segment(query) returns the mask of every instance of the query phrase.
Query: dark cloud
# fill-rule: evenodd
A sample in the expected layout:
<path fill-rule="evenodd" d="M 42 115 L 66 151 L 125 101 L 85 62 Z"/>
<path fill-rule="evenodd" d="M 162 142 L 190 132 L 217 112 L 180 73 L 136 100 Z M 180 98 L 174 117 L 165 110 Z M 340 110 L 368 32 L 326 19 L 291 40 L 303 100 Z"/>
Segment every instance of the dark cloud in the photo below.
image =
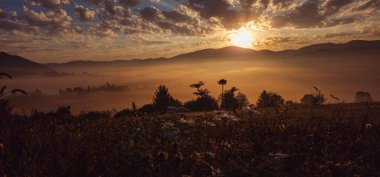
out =
<path fill-rule="evenodd" d="M 93 21 L 95 16 L 95 11 L 89 9 L 82 6 L 76 6 L 74 10 L 75 14 L 78 16 L 79 20 L 84 21 Z"/>
<path fill-rule="evenodd" d="M 0 19 L 0 29 L 8 31 L 14 30 L 18 30 L 22 29 L 22 25 L 14 21 L 11 21 L 7 19 Z"/>
<path fill-rule="evenodd" d="M 127 7 L 132 7 L 138 5 L 140 2 L 140 0 L 119 0 L 120 3 Z"/>
<path fill-rule="evenodd" d="M 178 25 L 173 23 L 167 22 L 158 22 L 157 24 L 161 29 L 168 30 L 173 33 L 177 34 L 188 35 L 195 35 L 198 33 L 192 29 L 185 25 Z"/>
<path fill-rule="evenodd" d="M 326 11 L 325 13 L 328 15 L 336 13 L 338 11 L 345 6 L 352 3 L 354 1 L 352 0 L 327 0 L 324 7 L 323 7 Z"/>
<path fill-rule="evenodd" d="M 371 9 L 380 9 L 380 1 L 378 0 L 369 0 L 369 1 L 363 4 L 362 5 L 355 8 L 353 9 L 356 11 L 360 11 L 369 9 L 373 8 Z"/>
<path fill-rule="evenodd" d="M 192 18 L 184 14 L 180 13 L 176 11 L 172 11 L 168 12 L 166 11 L 162 11 L 162 13 L 166 19 L 170 20 L 171 21 L 180 23 L 183 22 L 187 22 L 192 20 Z"/>
<path fill-rule="evenodd" d="M 321 24 L 321 22 L 325 19 L 324 15 L 320 13 L 319 8 L 319 1 L 309 0 L 299 6 L 292 11 L 289 12 L 282 15 L 278 15 L 273 17 L 271 22 L 273 27 L 278 28 L 286 26 L 292 26 L 298 28 L 304 28 L 315 27 Z"/>
<path fill-rule="evenodd" d="M 244 0 L 238 1 L 242 8 L 237 8 L 228 2 L 224 0 L 188 0 L 188 6 L 199 13 L 202 18 L 209 19 L 213 16 L 222 20 L 222 24 L 227 28 L 235 28 L 241 25 L 242 23 L 255 20 L 258 16 L 262 13 L 263 9 L 256 9 L 251 6 L 257 1 L 249 0 Z M 265 0 L 261 0 L 260 3 L 264 8 L 264 9 L 268 7 L 269 1 Z"/>
<path fill-rule="evenodd" d="M 146 20 L 151 21 L 156 21 L 161 19 L 160 16 L 161 13 L 160 12 L 158 9 L 152 6 L 148 6 L 150 7 L 147 7 L 141 10 L 140 13 L 141 17 Z"/>
<path fill-rule="evenodd" d="M 4 10 L 0 8 L 0 19 L 4 18 L 8 15 L 7 14 Z"/>

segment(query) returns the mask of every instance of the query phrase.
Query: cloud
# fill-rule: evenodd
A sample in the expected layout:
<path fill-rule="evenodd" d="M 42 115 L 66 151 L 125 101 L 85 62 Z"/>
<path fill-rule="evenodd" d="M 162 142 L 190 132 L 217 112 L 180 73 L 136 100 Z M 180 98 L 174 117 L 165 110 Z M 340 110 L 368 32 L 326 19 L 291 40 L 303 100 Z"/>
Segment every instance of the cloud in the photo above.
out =
<path fill-rule="evenodd" d="M 182 13 L 180 13 L 176 11 L 169 11 L 171 12 L 166 11 L 162 11 L 162 13 L 166 19 L 167 19 L 173 22 L 177 22 L 179 23 L 184 22 L 188 22 L 192 20 L 192 18 Z"/>
<path fill-rule="evenodd" d="M 0 8 L 0 19 L 4 18 L 8 15 L 7 14 L 4 10 Z"/>
<path fill-rule="evenodd" d="M 138 5 L 140 2 L 140 0 L 119 0 L 120 3 L 127 7 L 132 7 Z"/>
<path fill-rule="evenodd" d="M 157 21 L 163 18 L 162 17 L 162 16 L 159 10 L 156 8 L 152 6 L 148 6 L 150 7 L 146 7 L 140 11 L 140 14 L 143 19 L 150 21 Z"/>
<path fill-rule="evenodd" d="M 95 16 L 95 11 L 89 9 L 82 6 L 76 6 L 74 10 L 75 12 L 75 13 L 81 21 L 93 21 Z"/>
<path fill-rule="evenodd" d="M 14 30 L 18 30 L 22 29 L 22 25 L 14 21 L 11 21 L 7 19 L 0 19 L 0 29 L 8 31 Z"/>
<path fill-rule="evenodd" d="M 26 21 L 29 25 L 39 27 L 46 32 L 52 34 L 58 34 L 65 33 L 69 32 L 69 30 L 71 26 L 71 22 L 72 18 L 68 15 L 66 11 L 62 9 L 60 9 L 53 11 L 41 12 L 37 12 L 24 6 L 24 15 L 22 16 L 22 20 Z"/>
<path fill-rule="evenodd" d="M 40 5 L 44 7 L 44 8 L 51 9 L 59 9 L 60 3 L 61 5 L 61 0 L 26 0 L 26 2 L 29 2 L 35 5 Z M 68 1 L 62 1 L 66 3 Z"/>

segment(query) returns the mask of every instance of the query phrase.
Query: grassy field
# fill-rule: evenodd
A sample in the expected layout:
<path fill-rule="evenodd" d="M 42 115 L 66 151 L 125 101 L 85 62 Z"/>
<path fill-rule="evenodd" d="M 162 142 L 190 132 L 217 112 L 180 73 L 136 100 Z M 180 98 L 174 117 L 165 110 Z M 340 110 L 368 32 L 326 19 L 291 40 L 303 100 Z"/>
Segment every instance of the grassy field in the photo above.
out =
<path fill-rule="evenodd" d="M 296 106 L 285 109 L 263 109 L 253 116 L 242 113 L 238 115 L 239 121 L 226 120 L 217 121 L 213 120 L 214 113 L 208 113 L 207 119 L 203 113 L 130 116 L 114 118 L 107 113 L 84 114 L 74 117 L 68 112 L 47 113 L 35 112 L 31 116 L 11 115 L 0 118 L 0 176 L 148 176 L 176 177 L 181 176 L 256 176 L 301 177 L 316 176 L 327 177 L 354 176 L 359 177 L 380 176 L 380 104 L 338 104 L 315 107 L 306 107 Z"/>

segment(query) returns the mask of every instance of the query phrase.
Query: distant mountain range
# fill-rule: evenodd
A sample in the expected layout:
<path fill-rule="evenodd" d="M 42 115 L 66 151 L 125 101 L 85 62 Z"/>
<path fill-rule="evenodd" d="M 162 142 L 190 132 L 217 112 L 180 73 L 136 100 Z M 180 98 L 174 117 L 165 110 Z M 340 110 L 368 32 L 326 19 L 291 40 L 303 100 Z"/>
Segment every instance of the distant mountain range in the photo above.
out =
<path fill-rule="evenodd" d="M 360 58 L 364 57 L 369 58 L 380 59 L 380 40 L 371 41 L 357 40 L 356 40 L 341 44 L 331 43 L 325 43 L 312 45 L 301 48 L 297 50 L 272 51 L 268 50 L 261 50 L 257 51 L 252 49 L 242 48 L 232 46 L 216 49 L 206 49 L 179 55 L 169 58 L 143 59 L 124 60 L 104 61 L 84 61 L 80 60 L 63 63 L 59 63 L 39 64 L 18 56 L 8 54 L 4 52 L 0 52 L 0 71 L 11 72 L 17 71 L 18 72 L 40 72 L 52 70 L 79 69 L 87 68 L 110 67 L 142 66 L 183 62 L 200 62 L 233 60 L 274 59 L 279 59 L 300 57 L 317 58 L 337 58 L 356 57 Z"/>

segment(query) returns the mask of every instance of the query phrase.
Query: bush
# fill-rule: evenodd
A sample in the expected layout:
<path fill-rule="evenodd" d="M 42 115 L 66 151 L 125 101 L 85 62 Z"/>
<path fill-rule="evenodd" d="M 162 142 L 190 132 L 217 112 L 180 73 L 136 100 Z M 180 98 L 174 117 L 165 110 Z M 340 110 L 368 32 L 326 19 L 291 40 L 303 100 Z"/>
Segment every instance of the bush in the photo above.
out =
<path fill-rule="evenodd" d="M 257 103 L 257 107 L 260 108 L 274 107 L 283 106 L 284 104 L 284 99 L 279 94 L 272 92 L 268 92 L 265 90 L 264 90 L 259 97 Z"/>
<path fill-rule="evenodd" d="M 104 119 L 108 119 L 111 118 L 111 112 L 109 111 L 90 111 L 90 112 L 83 114 L 82 113 L 79 117 L 83 119 L 92 120 Z"/>
<path fill-rule="evenodd" d="M 118 112 L 114 115 L 114 118 L 121 118 L 130 117 L 135 115 L 135 112 L 132 110 L 128 108 L 127 108 L 125 109 L 124 109 Z"/>
<path fill-rule="evenodd" d="M 189 102 L 185 102 L 184 106 L 192 111 L 208 111 L 217 110 L 218 108 L 217 100 L 216 99 L 212 97 L 207 95 L 208 96 L 198 97 L 197 99 L 188 101 Z"/>
<path fill-rule="evenodd" d="M 152 104 L 145 104 L 147 105 L 143 105 L 140 109 L 139 107 L 138 112 L 141 114 L 149 114 L 154 113 L 155 109 L 154 105 Z"/>
<path fill-rule="evenodd" d="M 311 94 L 305 94 L 301 99 L 301 104 L 303 104 L 309 106 L 314 106 L 321 105 L 326 102 L 326 99 L 319 89 L 316 87 L 314 87 L 314 88 L 316 92 Z"/>

